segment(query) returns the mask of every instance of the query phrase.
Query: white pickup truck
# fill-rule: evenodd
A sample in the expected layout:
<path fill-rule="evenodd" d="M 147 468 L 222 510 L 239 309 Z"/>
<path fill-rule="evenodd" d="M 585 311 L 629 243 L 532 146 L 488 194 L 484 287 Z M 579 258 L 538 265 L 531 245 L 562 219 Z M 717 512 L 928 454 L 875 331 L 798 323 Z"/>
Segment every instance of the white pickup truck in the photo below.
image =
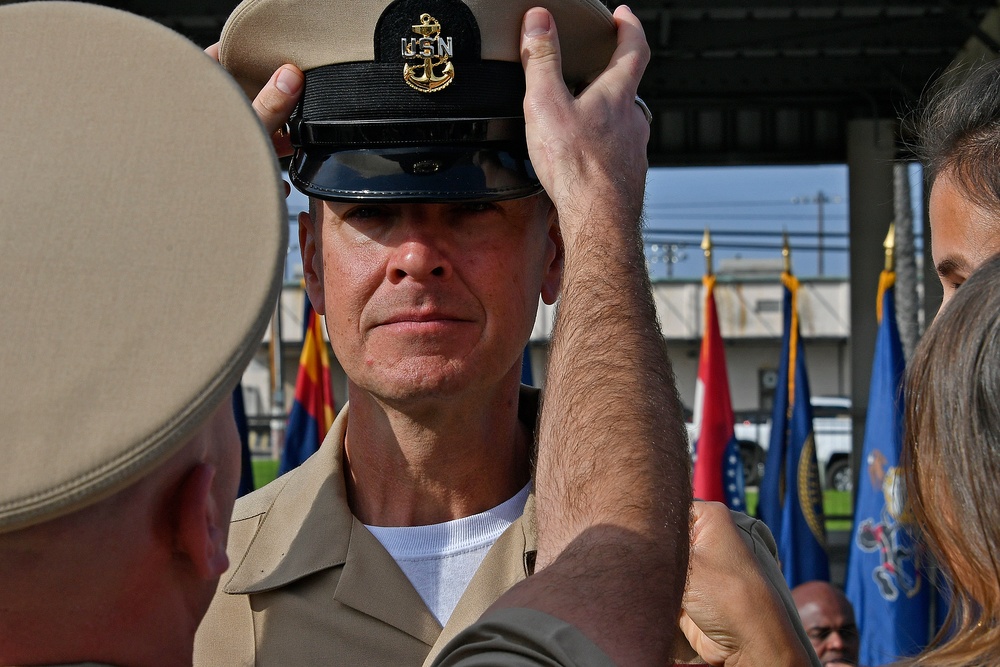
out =
<path fill-rule="evenodd" d="M 852 489 L 853 477 L 850 462 L 852 443 L 852 424 L 850 414 L 850 398 L 842 397 L 813 396 L 811 401 L 813 409 L 814 433 L 820 477 L 828 489 L 847 491 Z M 771 413 L 737 413 L 734 428 L 735 436 L 740 446 L 743 462 L 746 485 L 753 486 L 758 485 L 763 475 L 771 428 Z M 698 425 L 687 422 L 689 440 L 693 447 L 698 434 Z"/>

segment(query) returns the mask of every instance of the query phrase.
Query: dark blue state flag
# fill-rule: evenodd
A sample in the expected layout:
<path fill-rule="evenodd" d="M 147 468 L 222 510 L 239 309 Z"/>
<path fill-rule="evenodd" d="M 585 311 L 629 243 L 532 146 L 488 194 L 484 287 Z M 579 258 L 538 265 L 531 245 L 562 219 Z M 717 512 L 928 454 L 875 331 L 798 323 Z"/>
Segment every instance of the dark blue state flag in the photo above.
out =
<path fill-rule="evenodd" d="M 759 487 L 757 515 L 769 528 L 776 540 L 781 533 L 782 507 L 785 488 L 784 477 L 787 438 L 789 402 L 788 387 L 791 334 L 791 294 L 786 286 L 783 290 L 783 330 L 778 372 L 773 401 L 769 446 L 765 461 L 765 471 Z"/>
<path fill-rule="evenodd" d="M 853 605 L 860 634 L 860 663 L 874 667 L 894 662 L 900 657 L 916 655 L 929 640 L 930 587 L 918 565 L 919 559 L 916 543 L 900 519 L 904 501 L 899 464 L 902 436 L 902 387 L 905 362 L 895 317 L 893 272 L 883 272 L 880 280 L 878 300 L 880 320 L 874 356 L 865 433 L 845 591 Z"/>
<path fill-rule="evenodd" d="M 524 349 L 522 357 L 521 380 L 521 384 L 531 386 L 534 384 L 533 373 L 530 349 L 530 343 L 528 343 Z"/>
<path fill-rule="evenodd" d="M 790 588 L 810 580 L 829 580 L 829 566 L 827 554 L 822 492 L 816 458 L 812 414 L 804 348 L 799 332 L 797 306 L 798 280 L 787 271 L 782 277 L 784 291 L 782 348 L 772 421 L 771 435 L 764 476 L 760 489 L 758 513 L 771 530 L 778 545 L 778 554 L 784 576 Z"/>
<path fill-rule="evenodd" d="M 242 388 L 243 384 L 239 383 L 233 393 L 232 397 L 234 417 L 241 444 L 241 475 L 238 493 L 238 498 L 255 490 L 255 485 L 253 475 L 251 453 L 249 447 L 249 431 Z"/>

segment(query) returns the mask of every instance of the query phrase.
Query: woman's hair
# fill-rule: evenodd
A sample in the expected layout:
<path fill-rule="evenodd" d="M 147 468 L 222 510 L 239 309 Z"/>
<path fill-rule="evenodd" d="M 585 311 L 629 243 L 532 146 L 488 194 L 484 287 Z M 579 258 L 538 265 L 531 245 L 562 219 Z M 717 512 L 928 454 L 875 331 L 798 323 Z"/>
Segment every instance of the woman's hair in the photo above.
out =
<path fill-rule="evenodd" d="M 989 212 L 1000 214 L 1000 134 L 1000 59 L 981 64 L 964 78 L 959 78 L 957 72 L 941 77 L 917 122 L 918 145 L 916 152 L 924 167 L 929 190 L 939 175 L 946 173 L 953 177 L 957 186 L 973 203 Z"/>
<path fill-rule="evenodd" d="M 916 665 L 963 666 L 1000 664 L 1000 526 L 1000 288 L 1000 254 L 978 268 L 935 319 L 916 350 L 907 375 L 905 429 L 902 460 L 909 506 L 929 545 L 951 581 L 952 597 L 949 620 L 930 648 L 912 663 Z"/>

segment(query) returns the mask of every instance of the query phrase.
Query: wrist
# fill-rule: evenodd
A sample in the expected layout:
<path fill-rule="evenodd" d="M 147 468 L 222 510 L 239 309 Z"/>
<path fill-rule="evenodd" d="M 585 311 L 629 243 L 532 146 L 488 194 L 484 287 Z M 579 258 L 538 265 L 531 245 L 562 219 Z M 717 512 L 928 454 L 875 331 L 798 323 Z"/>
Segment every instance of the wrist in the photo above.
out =
<path fill-rule="evenodd" d="M 781 627 L 780 631 L 767 634 L 756 634 L 753 639 L 738 643 L 740 649 L 725 663 L 725 667 L 801 667 L 811 664 L 811 658 L 784 616 L 777 620 Z M 763 623 L 763 627 L 773 627 L 773 624 Z"/>

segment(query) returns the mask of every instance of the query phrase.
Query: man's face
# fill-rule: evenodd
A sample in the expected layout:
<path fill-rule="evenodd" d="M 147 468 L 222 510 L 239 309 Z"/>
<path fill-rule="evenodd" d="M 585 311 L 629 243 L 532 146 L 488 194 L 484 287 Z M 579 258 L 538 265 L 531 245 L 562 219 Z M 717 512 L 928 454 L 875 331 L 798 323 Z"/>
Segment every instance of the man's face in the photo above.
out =
<path fill-rule="evenodd" d="M 943 288 L 942 308 L 976 268 L 1000 250 L 1000 220 L 975 204 L 957 185 L 951 174 L 944 172 L 936 179 L 931 191 L 929 201 L 929 215 L 933 261 Z"/>
<path fill-rule="evenodd" d="M 829 591 L 818 589 L 805 600 L 796 597 L 796 602 L 802 623 L 822 665 L 856 665 L 859 651 L 859 637 L 852 609 L 846 599 Z"/>
<path fill-rule="evenodd" d="M 315 223 L 304 215 L 300 232 L 307 288 L 316 311 L 325 315 L 332 346 L 352 383 L 388 401 L 448 395 L 475 387 L 485 389 L 518 371 L 523 348 L 533 327 L 539 294 L 550 304 L 556 297 L 561 268 L 561 254 L 554 211 L 544 195 L 531 198 L 486 204 L 393 204 L 318 202 L 322 209 Z"/>

